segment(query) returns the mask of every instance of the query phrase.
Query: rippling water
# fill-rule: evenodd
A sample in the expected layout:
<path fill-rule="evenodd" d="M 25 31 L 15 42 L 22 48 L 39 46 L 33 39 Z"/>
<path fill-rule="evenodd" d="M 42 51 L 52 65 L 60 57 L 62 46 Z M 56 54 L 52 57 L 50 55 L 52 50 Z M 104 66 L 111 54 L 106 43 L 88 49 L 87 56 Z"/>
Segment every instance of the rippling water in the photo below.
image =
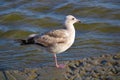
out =
<path fill-rule="evenodd" d="M 13 40 L 19 38 L 24 38 L 30 34 L 35 33 L 41 33 L 54 29 L 62 28 L 65 16 L 69 14 L 71 14 L 75 16 L 81 20 L 83 22 L 80 24 L 75 24 L 76 32 L 76 39 L 74 45 L 68 50 L 62 54 L 58 55 L 59 61 L 72 60 L 79 59 L 84 57 L 97 56 L 103 54 L 112 54 L 119 53 L 120 51 L 120 1 L 118 0 L 90 0 L 92 1 L 86 0 L 9 0 L 1 0 L 0 3 L 0 69 L 20 68 L 29 67 L 37 67 L 47 65 L 54 62 L 52 57 L 54 56 L 45 51 L 33 45 L 27 46 L 21 46 Z"/>

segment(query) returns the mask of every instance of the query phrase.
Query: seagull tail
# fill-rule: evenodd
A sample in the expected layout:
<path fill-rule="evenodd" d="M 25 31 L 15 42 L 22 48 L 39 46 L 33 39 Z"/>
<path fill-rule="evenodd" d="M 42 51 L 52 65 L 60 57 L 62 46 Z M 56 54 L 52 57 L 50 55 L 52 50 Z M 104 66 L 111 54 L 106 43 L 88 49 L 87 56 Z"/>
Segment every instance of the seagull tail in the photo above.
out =
<path fill-rule="evenodd" d="M 15 41 L 21 44 L 21 45 L 25 45 L 34 44 L 36 42 L 34 41 L 35 37 L 39 34 L 32 34 L 30 35 L 29 35 L 27 39 L 16 39 Z"/>
<path fill-rule="evenodd" d="M 34 44 L 34 38 L 30 38 L 26 40 L 24 39 L 16 39 L 15 41 L 21 44 L 21 45 L 25 45 Z"/>

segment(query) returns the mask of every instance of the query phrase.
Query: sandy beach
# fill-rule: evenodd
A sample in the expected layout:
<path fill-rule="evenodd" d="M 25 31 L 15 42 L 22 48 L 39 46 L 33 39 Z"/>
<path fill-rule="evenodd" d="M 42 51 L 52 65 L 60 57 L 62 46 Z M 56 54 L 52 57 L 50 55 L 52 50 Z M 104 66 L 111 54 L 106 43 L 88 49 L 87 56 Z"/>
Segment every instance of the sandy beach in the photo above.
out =
<path fill-rule="evenodd" d="M 36 68 L 26 68 L 19 70 L 0 70 L 0 80 L 120 80 L 120 53 L 118 53 L 114 55 L 106 54 L 107 55 L 102 55 L 98 57 L 82 58 L 84 59 L 79 60 L 67 61 L 63 63 L 67 65 L 66 66 L 64 69 L 59 69 L 54 66 L 50 65 L 42 67 Z"/>

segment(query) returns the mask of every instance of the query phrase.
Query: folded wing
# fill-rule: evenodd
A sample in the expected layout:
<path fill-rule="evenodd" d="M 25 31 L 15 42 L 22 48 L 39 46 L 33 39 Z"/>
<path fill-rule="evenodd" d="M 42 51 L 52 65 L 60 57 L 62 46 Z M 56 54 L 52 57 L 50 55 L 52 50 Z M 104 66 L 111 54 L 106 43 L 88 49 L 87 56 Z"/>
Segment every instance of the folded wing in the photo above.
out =
<path fill-rule="evenodd" d="M 68 34 L 66 30 L 60 29 L 61 30 L 56 30 L 48 32 L 41 36 L 36 37 L 35 39 L 35 43 L 42 45 L 47 47 L 55 44 L 65 43 L 67 40 Z"/>

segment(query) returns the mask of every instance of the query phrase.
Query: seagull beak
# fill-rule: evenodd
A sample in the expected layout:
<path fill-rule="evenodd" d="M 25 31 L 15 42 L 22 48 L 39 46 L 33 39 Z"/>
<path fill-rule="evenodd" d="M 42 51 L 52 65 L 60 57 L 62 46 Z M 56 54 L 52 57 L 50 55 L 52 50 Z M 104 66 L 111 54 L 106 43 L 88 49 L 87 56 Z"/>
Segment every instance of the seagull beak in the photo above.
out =
<path fill-rule="evenodd" d="M 77 22 L 80 23 L 81 23 L 81 21 L 77 19 Z"/>

